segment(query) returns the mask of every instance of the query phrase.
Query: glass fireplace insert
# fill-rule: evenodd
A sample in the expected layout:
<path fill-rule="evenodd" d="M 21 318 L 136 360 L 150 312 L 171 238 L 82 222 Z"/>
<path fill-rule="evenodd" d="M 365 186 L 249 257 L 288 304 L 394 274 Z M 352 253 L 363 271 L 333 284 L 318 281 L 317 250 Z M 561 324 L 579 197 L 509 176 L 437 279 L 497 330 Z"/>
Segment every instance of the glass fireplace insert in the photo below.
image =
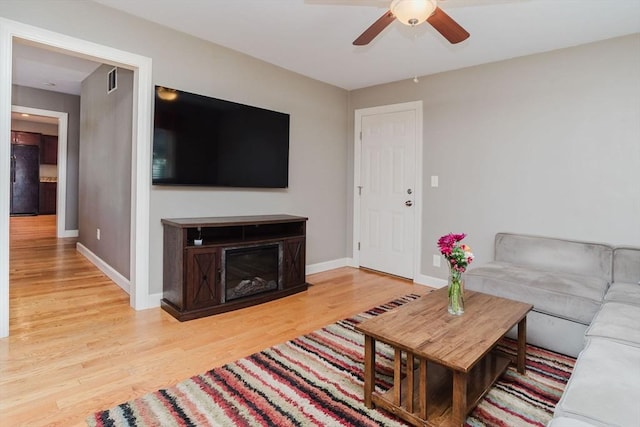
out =
<path fill-rule="evenodd" d="M 281 290 L 283 281 L 282 270 L 283 249 L 280 243 L 263 244 L 248 246 L 225 248 L 222 253 L 222 272 L 221 276 L 223 293 L 222 297 L 223 303 L 238 299 L 276 290 Z"/>

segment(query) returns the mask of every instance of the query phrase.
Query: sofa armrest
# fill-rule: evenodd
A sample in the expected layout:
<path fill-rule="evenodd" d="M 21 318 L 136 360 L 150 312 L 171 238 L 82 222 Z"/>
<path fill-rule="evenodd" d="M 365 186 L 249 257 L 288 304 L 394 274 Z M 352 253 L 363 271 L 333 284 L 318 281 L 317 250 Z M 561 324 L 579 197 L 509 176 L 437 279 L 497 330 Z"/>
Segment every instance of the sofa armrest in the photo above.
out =
<path fill-rule="evenodd" d="M 640 285 L 640 248 L 634 247 L 615 247 L 613 254 L 613 282 L 634 283 Z"/>

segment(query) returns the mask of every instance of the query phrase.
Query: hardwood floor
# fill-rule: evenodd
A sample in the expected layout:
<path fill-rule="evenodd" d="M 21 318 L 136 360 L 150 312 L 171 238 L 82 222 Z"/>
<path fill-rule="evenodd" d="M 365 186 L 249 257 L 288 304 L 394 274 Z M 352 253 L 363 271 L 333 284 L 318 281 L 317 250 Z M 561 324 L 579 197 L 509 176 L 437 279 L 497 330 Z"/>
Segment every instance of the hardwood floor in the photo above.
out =
<path fill-rule="evenodd" d="M 84 420 L 90 414 L 166 386 L 308 332 L 396 297 L 410 293 L 426 294 L 429 288 L 373 272 L 344 268 L 308 276 L 310 287 L 307 292 L 237 311 L 181 323 L 159 308 L 137 311 L 130 308 L 128 295 L 112 282 L 75 250 L 76 239 L 55 239 L 55 216 L 11 218 L 10 295 L 10 337 L 0 340 L 0 426 L 62 426 L 85 425 Z"/>

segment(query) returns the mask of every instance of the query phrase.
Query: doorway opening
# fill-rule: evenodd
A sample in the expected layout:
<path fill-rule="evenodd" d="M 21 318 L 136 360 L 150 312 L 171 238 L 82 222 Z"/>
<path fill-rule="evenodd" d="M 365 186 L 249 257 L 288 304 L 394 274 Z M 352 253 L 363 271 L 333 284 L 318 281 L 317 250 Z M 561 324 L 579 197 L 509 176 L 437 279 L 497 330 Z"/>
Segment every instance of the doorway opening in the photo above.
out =
<path fill-rule="evenodd" d="M 136 309 L 142 309 L 158 305 L 149 296 L 148 278 L 150 171 L 150 156 L 151 136 L 150 127 L 152 87 L 151 59 L 149 58 L 13 21 L 0 18 L 0 134 L 7 138 L 10 134 L 10 126 L 12 82 L 12 46 L 15 40 L 47 49 L 132 70 L 134 74 L 134 95 L 132 140 L 132 159 L 130 287 L 130 305 Z M 0 234 L 0 338 L 9 336 L 9 250 L 10 244 L 8 231 Z M 0 144 L 0 173 L 0 191 L 0 229 L 9 230 L 10 198 L 8 181 L 10 177 L 10 144 Z"/>
<path fill-rule="evenodd" d="M 67 188 L 67 145 L 68 113 L 13 105 L 12 108 L 12 122 L 19 116 L 27 115 L 28 118 L 21 117 L 21 119 L 30 122 L 44 122 L 57 127 L 55 134 L 57 137 L 57 155 L 55 168 L 50 165 L 44 165 L 45 171 L 41 165 L 40 177 L 41 183 L 45 181 L 49 184 L 55 184 L 55 219 L 56 229 L 55 233 L 58 238 L 73 237 L 77 237 L 78 233 L 77 229 L 71 229 L 67 230 L 66 226 L 67 208 L 66 200 Z M 51 209 L 46 209 L 47 214 L 50 214 Z M 43 210 L 39 208 L 39 213 Z"/>

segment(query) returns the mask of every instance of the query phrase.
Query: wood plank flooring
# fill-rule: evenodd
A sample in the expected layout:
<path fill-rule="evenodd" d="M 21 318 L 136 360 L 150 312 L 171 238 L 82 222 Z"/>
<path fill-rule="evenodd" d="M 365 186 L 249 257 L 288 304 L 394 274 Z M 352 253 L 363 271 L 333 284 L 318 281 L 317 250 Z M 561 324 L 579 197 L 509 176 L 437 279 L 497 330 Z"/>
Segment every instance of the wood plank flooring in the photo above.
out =
<path fill-rule="evenodd" d="M 85 425 L 84 420 L 90 414 L 158 389 L 311 331 L 340 319 L 408 293 L 426 294 L 429 288 L 373 272 L 344 268 L 308 276 L 309 291 L 286 298 L 237 311 L 181 323 L 159 308 L 137 311 L 130 308 L 128 295 L 112 282 L 75 250 L 76 239 L 55 239 L 55 216 L 11 217 L 10 296 L 10 337 L 0 340 L 0 426 L 66 426 Z"/>

